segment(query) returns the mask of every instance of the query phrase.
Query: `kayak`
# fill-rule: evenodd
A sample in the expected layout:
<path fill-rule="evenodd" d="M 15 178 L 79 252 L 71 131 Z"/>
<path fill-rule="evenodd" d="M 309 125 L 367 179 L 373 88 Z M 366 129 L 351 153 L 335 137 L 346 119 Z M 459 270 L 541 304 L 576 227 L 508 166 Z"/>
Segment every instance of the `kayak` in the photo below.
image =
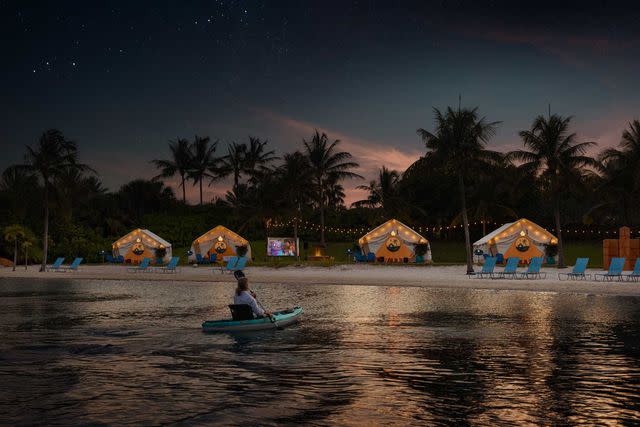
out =
<path fill-rule="evenodd" d="M 231 332 L 254 331 L 281 328 L 296 323 L 304 310 L 300 307 L 294 307 L 294 308 L 273 312 L 271 318 L 267 317 L 247 320 L 241 320 L 237 321 L 231 320 L 221 320 L 203 321 L 202 326 L 203 332 Z"/>

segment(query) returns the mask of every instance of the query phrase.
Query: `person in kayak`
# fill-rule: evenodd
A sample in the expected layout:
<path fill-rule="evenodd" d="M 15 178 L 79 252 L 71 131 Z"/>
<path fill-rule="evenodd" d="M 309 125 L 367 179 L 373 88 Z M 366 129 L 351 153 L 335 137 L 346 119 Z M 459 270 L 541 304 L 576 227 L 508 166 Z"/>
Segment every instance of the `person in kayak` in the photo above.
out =
<path fill-rule="evenodd" d="M 249 283 L 247 277 L 242 277 L 238 279 L 236 291 L 234 295 L 234 304 L 240 305 L 241 304 L 249 305 L 251 308 L 255 317 L 260 318 L 266 316 L 271 316 L 270 312 L 264 310 L 258 303 L 256 299 L 256 295 L 249 287 Z"/>

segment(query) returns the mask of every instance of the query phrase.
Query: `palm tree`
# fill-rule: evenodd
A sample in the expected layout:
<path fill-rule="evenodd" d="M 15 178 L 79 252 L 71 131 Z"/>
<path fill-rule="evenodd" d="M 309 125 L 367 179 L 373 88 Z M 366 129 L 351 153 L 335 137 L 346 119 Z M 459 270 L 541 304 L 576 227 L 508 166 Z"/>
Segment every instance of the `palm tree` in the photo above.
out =
<path fill-rule="evenodd" d="M 78 162 L 77 146 L 75 142 L 67 140 L 60 130 L 50 129 L 42 134 L 36 147 L 27 146 L 27 153 L 25 157 L 25 163 L 24 167 L 37 175 L 42 180 L 43 188 L 44 210 L 43 251 L 42 263 L 40 271 L 46 271 L 48 247 L 49 207 L 49 194 L 53 180 L 69 168 L 75 169 L 81 171 L 92 170 L 89 167 Z"/>
<path fill-rule="evenodd" d="M 246 144 L 240 144 L 233 142 L 227 146 L 227 155 L 222 158 L 222 167 L 220 171 L 221 176 L 233 175 L 233 191 L 237 193 L 241 174 L 243 172 L 247 150 Z"/>
<path fill-rule="evenodd" d="M 266 173 L 270 170 L 268 165 L 279 158 L 275 156 L 275 150 L 266 151 L 267 140 L 262 141 L 258 138 L 249 137 L 249 144 L 246 149 L 242 163 L 242 172 L 244 173 L 254 180 L 262 174 Z"/>
<path fill-rule="evenodd" d="M 167 160 L 152 160 L 152 163 L 160 170 L 160 174 L 153 178 L 155 180 L 172 177 L 177 174 L 180 176 L 183 199 L 183 203 L 186 203 L 186 197 L 185 182 L 191 166 L 192 164 L 192 156 L 190 143 L 185 139 L 179 138 L 175 141 L 169 141 L 169 147 L 171 154 L 171 158 Z"/>
<path fill-rule="evenodd" d="M 22 249 L 24 249 L 24 265 L 26 271 L 28 268 L 28 249 L 33 246 L 33 242 L 30 240 L 23 240 L 22 244 L 21 242 Z"/>
<path fill-rule="evenodd" d="M 351 153 L 337 151 L 340 141 L 336 140 L 330 144 L 326 133 L 321 134 L 316 130 L 310 141 L 303 140 L 307 157 L 310 165 L 310 172 L 315 189 L 317 205 L 320 212 L 320 245 L 325 247 L 325 209 L 327 202 L 327 194 L 337 192 L 329 190 L 336 190 L 335 186 L 342 180 L 346 178 L 363 178 L 350 170 L 359 167 L 358 163 L 351 161 L 352 157 Z"/>
<path fill-rule="evenodd" d="M 563 243 L 561 228 L 561 197 L 573 185 L 580 184 L 585 173 L 584 167 L 599 167 L 599 163 L 591 157 L 585 155 L 589 147 L 596 145 L 595 142 L 577 142 L 575 133 L 569 133 L 569 125 L 572 117 L 563 117 L 554 114 L 546 118 L 540 116 L 536 117 L 530 129 L 518 132 L 527 150 L 516 150 L 508 154 L 509 159 L 521 162 L 520 168 L 540 178 L 544 188 L 551 198 L 553 205 L 554 218 L 558 243 L 558 266 L 563 269 L 564 265 Z"/>
<path fill-rule="evenodd" d="M 203 178 L 211 178 L 209 185 L 219 176 L 216 172 L 219 159 L 214 156 L 219 141 L 211 142 L 209 137 L 198 137 L 197 134 L 191 147 L 192 157 L 191 165 L 188 172 L 189 178 L 193 180 L 194 185 L 199 184 L 200 205 L 203 205 Z"/>
<path fill-rule="evenodd" d="M 485 149 L 486 144 L 495 133 L 498 122 L 488 122 L 485 118 L 478 115 L 478 108 L 454 110 L 448 106 L 444 113 L 434 107 L 435 121 L 435 131 L 432 133 L 421 128 L 417 130 L 427 148 L 433 155 L 438 164 L 457 177 L 464 231 L 468 275 L 473 273 L 472 254 L 466 203 L 465 175 L 498 158 L 500 154 Z"/>
<path fill-rule="evenodd" d="M 353 203 L 354 207 L 366 207 L 376 209 L 380 209 L 383 213 L 383 217 L 392 212 L 395 208 L 398 202 L 398 186 L 400 182 L 400 173 L 394 170 L 390 170 L 384 165 L 378 173 L 378 179 L 370 181 L 368 185 L 360 185 L 355 188 L 368 192 L 367 198 Z"/>
<path fill-rule="evenodd" d="M 308 159 L 299 151 L 285 154 L 283 158 L 284 162 L 277 171 L 280 182 L 280 196 L 282 199 L 285 210 L 292 210 L 296 212 L 294 222 L 294 238 L 298 238 L 298 222 L 301 215 L 302 207 L 308 204 L 312 196 L 310 175 L 308 173 L 310 165 Z"/>
<path fill-rule="evenodd" d="M 23 227 L 17 224 L 13 224 L 8 226 L 4 228 L 4 240 L 10 243 L 14 243 L 14 252 L 13 271 L 17 270 L 16 269 L 18 253 L 18 241 L 24 239 L 27 233 Z"/>
<path fill-rule="evenodd" d="M 634 119 L 623 132 L 619 148 L 605 149 L 600 156 L 602 167 L 600 180 L 601 182 L 599 194 L 602 194 L 601 202 L 591 210 L 606 212 L 608 216 L 614 216 L 621 210 L 622 216 L 617 220 L 630 225 L 640 212 L 640 164 L 640 121 Z"/>

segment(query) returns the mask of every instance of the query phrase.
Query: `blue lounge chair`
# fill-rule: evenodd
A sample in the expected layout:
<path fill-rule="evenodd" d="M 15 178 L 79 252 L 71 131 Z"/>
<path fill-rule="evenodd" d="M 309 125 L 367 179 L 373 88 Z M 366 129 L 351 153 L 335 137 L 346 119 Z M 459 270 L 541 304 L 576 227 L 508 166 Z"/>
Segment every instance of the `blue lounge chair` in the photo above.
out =
<path fill-rule="evenodd" d="M 117 263 L 121 263 L 124 264 L 125 260 L 124 256 L 122 255 L 118 255 L 115 262 Z"/>
<path fill-rule="evenodd" d="M 564 280 L 561 278 L 566 277 L 566 280 L 582 280 L 591 279 L 591 275 L 585 273 L 590 258 L 577 258 L 574 266 L 572 271 L 568 273 L 558 273 L 558 280 Z"/>
<path fill-rule="evenodd" d="M 498 265 L 499 264 L 504 264 L 504 255 L 500 253 L 497 253 L 496 255 Z"/>
<path fill-rule="evenodd" d="M 237 257 L 235 256 L 228 259 L 226 266 L 220 267 L 222 273 L 224 274 L 225 272 L 232 273 L 239 270 L 243 270 L 245 266 L 247 261 L 247 257 Z"/>
<path fill-rule="evenodd" d="M 360 253 L 355 253 L 354 256 L 354 261 L 357 263 L 364 263 L 368 262 L 367 257 L 367 256 Z"/>
<path fill-rule="evenodd" d="M 503 270 L 503 271 L 499 272 L 492 276 L 492 278 L 496 279 L 513 278 L 517 278 L 518 273 L 517 270 L 520 260 L 518 257 L 509 257 Z"/>
<path fill-rule="evenodd" d="M 180 259 L 180 257 L 172 257 L 170 261 L 166 266 L 162 267 L 158 267 L 155 269 L 162 273 L 177 273 L 178 271 L 177 266 Z"/>
<path fill-rule="evenodd" d="M 632 272 L 623 276 L 623 278 L 627 280 L 636 282 L 640 280 L 640 258 L 637 258 Z"/>
<path fill-rule="evenodd" d="M 196 263 L 199 264 L 207 264 L 210 262 L 209 259 L 205 258 L 200 254 L 196 254 Z"/>
<path fill-rule="evenodd" d="M 543 257 L 533 257 L 530 261 L 527 271 L 520 273 L 519 278 L 526 279 L 546 279 L 546 273 L 541 272 L 541 268 L 543 263 Z"/>
<path fill-rule="evenodd" d="M 72 263 L 68 266 L 61 266 L 58 271 L 66 272 L 67 271 L 78 271 L 79 266 L 83 260 L 83 258 L 81 257 L 76 257 Z"/>
<path fill-rule="evenodd" d="M 376 260 L 376 258 L 375 253 L 371 252 L 370 251 L 367 255 L 367 262 L 375 262 Z"/>
<path fill-rule="evenodd" d="M 210 253 L 209 261 L 210 263 L 214 263 L 217 262 L 217 253 L 212 253 L 211 255 Z"/>
<path fill-rule="evenodd" d="M 486 257 L 481 271 L 477 273 L 474 273 L 473 276 L 480 278 L 484 278 L 485 276 L 490 278 L 493 277 L 494 271 L 496 265 L 497 259 L 497 257 Z"/>
<path fill-rule="evenodd" d="M 106 253 L 105 258 L 108 263 L 115 263 L 116 261 L 112 255 L 111 254 L 107 254 Z"/>
<path fill-rule="evenodd" d="M 138 266 L 133 267 L 129 267 L 127 270 L 130 272 L 146 272 L 150 271 L 149 267 L 151 259 L 146 257 L 145 257 Z"/>
<path fill-rule="evenodd" d="M 622 274 L 623 269 L 625 261 L 625 258 L 612 258 L 610 264 L 608 272 L 601 274 L 595 274 L 594 278 L 597 282 L 599 277 L 604 281 L 611 281 L 615 279 L 620 281 L 623 279 Z"/>
<path fill-rule="evenodd" d="M 60 257 L 56 259 L 56 260 L 53 264 L 46 268 L 46 271 L 59 271 L 63 263 L 65 258 L 64 257 Z"/>

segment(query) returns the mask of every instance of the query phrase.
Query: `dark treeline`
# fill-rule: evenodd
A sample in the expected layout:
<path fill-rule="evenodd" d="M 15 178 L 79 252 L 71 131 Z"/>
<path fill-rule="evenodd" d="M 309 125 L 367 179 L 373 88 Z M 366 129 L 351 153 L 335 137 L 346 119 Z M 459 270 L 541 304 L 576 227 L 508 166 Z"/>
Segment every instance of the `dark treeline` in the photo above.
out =
<path fill-rule="evenodd" d="M 430 231 L 426 237 L 433 239 L 465 239 L 467 243 L 492 229 L 485 225 L 469 227 L 469 223 L 500 223 L 524 216 L 556 232 L 561 252 L 564 227 L 614 228 L 624 224 L 637 227 L 640 221 L 640 122 L 634 120 L 621 134 L 620 146 L 595 154 L 595 142 L 579 141 L 571 129 L 571 118 L 554 115 L 536 117 L 530 128 L 519 132 L 523 148 L 506 154 L 487 149 L 499 123 L 482 118 L 476 109 L 434 110 L 435 122 L 418 130 L 417 145 L 421 139 L 426 153 L 405 171 L 389 170 L 382 164 L 377 178 L 368 183 L 361 182 L 357 160 L 340 149 L 340 143 L 317 131 L 301 143 L 299 151 L 281 154 L 274 152 L 267 141 L 250 137 L 247 142 L 225 144 L 207 137 L 171 141 L 165 159 L 150 159 L 159 172 L 152 180 L 135 179 L 112 192 L 105 189 L 96 170 L 79 162 L 77 145 L 57 130 L 48 130 L 26 150 L 24 161 L 4 170 L 0 181 L 0 223 L 4 238 L 3 255 L 42 260 L 42 254 L 76 256 L 97 260 L 101 250 L 108 250 L 113 240 L 135 227 L 148 228 L 172 242 L 176 248 L 189 246 L 193 238 L 217 224 L 224 224 L 252 239 L 264 239 L 268 233 L 291 234 L 324 244 L 326 240 L 355 241 L 359 236 L 343 231 L 350 228 L 372 226 L 393 217 L 415 227 L 462 225 L 454 230 Z M 368 192 L 368 197 L 347 207 L 344 202 L 346 179 Z M 224 178 L 232 180 L 232 188 L 224 196 L 205 201 L 203 188 L 216 186 Z M 199 205 L 186 205 L 186 186 L 198 188 Z M 178 180 L 177 194 L 162 181 L 170 177 Z M 284 223 L 288 227 L 269 230 L 270 225 Z"/>

